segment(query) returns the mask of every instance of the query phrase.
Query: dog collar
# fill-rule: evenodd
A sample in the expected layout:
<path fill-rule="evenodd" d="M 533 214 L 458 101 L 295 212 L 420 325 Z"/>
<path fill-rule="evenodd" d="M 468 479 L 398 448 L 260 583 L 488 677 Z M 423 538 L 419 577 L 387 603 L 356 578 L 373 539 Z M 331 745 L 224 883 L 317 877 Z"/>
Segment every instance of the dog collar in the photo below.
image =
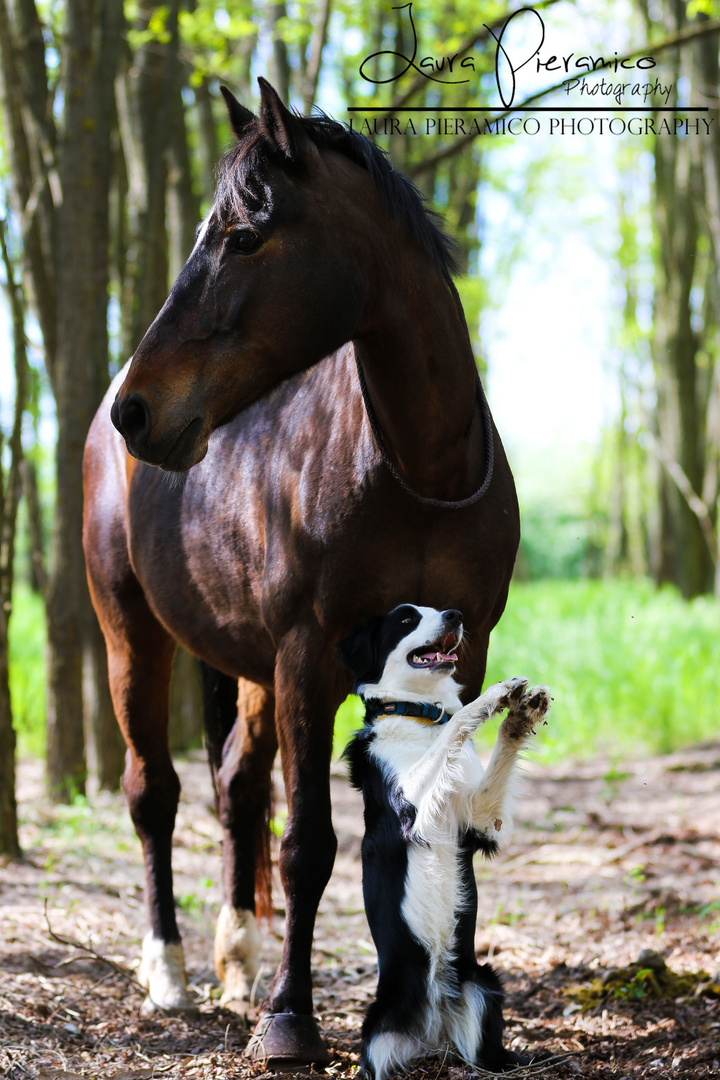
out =
<path fill-rule="evenodd" d="M 448 722 L 450 716 L 443 707 L 437 704 L 402 701 L 384 701 L 380 699 L 363 699 L 367 713 L 371 714 L 373 719 L 377 719 L 382 716 L 402 715 L 413 719 L 421 723 L 430 724 L 443 724 Z"/>

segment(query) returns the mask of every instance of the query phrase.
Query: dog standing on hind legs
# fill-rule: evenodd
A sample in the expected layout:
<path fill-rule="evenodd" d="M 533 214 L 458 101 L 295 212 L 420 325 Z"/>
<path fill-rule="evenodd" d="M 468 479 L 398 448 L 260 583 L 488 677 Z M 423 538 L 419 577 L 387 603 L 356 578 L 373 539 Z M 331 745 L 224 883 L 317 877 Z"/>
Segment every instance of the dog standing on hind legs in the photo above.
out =
<path fill-rule="evenodd" d="M 548 711 L 550 699 L 546 687 L 528 688 L 527 680 L 516 678 L 492 686 L 464 708 L 453 676 L 463 632 L 461 613 L 407 605 L 357 625 L 340 644 L 339 657 L 352 672 L 366 709 L 365 724 L 347 747 L 351 783 L 364 793 L 365 833 L 362 845 L 363 891 L 368 921 L 378 954 L 378 988 L 362 1028 L 361 1068 L 366 1076 L 379 1080 L 449 1043 L 465 1060 L 496 1072 L 528 1061 L 503 1047 L 503 990 L 498 976 L 488 964 L 478 965 L 474 949 L 478 897 L 471 861 L 476 850 L 492 857 L 510 830 L 511 788 L 518 753 Z M 483 770 L 469 738 L 479 725 L 507 708 L 487 770 Z"/>

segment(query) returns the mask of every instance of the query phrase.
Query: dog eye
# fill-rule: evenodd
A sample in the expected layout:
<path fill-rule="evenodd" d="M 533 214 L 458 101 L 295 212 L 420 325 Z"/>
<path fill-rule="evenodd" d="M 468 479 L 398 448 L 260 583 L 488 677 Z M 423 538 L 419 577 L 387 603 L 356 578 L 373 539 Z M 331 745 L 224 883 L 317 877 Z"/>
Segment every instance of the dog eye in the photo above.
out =
<path fill-rule="evenodd" d="M 402 620 L 402 625 L 409 624 L 413 621 L 411 617 L 406 618 Z"/>
<path fill-rule="evenodd" d="M 228 243 L 230 252 L 239 254 L 248 255 L 257 251 L 262 244 L 262 238 L 259 233 L 252 229 L 238 229 L 233 232 L 230 237 Z"/>

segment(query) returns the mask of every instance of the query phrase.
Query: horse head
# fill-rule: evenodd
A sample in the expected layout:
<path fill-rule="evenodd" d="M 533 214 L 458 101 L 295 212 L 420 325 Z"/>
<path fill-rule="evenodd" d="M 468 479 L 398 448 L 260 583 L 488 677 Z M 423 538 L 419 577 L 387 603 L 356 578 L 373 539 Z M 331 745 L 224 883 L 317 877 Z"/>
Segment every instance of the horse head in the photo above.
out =
<path fill-rule="evenodd" d="M 373 240 L 382 203 L 368 172 L 353 161 L 363 149 L 348 154 L 349 141 L 363 139 L 325 117 L 302 118 L 290 112 L 267 81 L 260 79 L 261 107 L 256 117 L 223 88 L 236 143 L 220 164 L 214 205 L 198 231 L 196 243 L 168 298 L 139 345 L 112 408 L 112 421 L 125 439 L 128 451 L 145 462 L 173 471 L 184 471 L 204 458 L 211 432 L 295 373 L 307 369 L 352 338 L 372 297 Z M 337 144 L 343 153 L 325 153 Z"/>

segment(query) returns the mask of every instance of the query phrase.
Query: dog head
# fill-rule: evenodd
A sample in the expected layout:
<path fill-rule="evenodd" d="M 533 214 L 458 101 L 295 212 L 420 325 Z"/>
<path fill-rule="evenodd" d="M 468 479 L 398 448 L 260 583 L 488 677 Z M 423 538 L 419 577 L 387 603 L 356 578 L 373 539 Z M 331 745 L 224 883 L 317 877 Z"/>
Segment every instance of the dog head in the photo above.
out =
<path fill-rule="evenodd" d="M 456 698 L 459 689 L 453 678 L 457 655 L 463 636 L 462 615 L 458 610 L 439 611 L 433 608 L 404 604 L 395 608 L 388 615 L 371 617 L 356 625 L 340 643 L 338 650 L 339 658 L 355 677 L 355 689 L 365 697 L 402 698 L 420 701 L 443 701 L 447 697 Z"/>

